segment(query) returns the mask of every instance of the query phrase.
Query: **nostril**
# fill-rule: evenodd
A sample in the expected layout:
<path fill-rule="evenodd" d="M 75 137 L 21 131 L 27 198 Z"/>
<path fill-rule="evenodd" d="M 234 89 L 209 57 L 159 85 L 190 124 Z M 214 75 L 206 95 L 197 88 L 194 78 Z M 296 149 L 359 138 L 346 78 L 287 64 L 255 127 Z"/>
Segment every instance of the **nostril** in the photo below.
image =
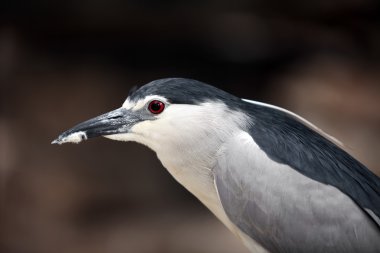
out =
<path fill-rule="evenodd" d="M 118 116 L 109 117 L 108 119 L 112 120 L 113 119 L 117 119 L 122 118 L 122 115 L 116 115 Z"/>

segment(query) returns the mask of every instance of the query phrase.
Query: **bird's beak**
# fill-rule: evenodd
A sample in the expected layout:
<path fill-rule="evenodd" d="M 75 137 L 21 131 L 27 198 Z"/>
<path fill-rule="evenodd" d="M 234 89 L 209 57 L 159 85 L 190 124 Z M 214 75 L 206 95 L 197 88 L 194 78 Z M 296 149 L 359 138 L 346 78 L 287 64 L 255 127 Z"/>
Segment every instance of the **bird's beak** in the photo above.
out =
<path fill-rule="evenodd" d="M 127 133 L 132 126 L 140 120 L 137 114 L 133 113 L 133 111 L 124 108 L 120 108 L 113 111 L 104 114 L 94 118 L 81 123 L 66 131 L 59 135 L 58 138 L 53 141 L 52 144 L 61 144 L 69 142 L 78 143 L 83 140 L 99 136 L 103 136 L 116 134 L 123 133 Z"/>

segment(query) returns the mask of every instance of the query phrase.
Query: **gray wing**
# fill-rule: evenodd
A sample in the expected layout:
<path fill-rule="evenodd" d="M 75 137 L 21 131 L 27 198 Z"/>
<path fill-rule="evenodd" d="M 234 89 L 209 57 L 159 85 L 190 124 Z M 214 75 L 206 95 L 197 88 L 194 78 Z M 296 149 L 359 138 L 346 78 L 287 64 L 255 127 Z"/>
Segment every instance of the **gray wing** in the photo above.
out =
<path fill-rule="evenodd" d="M 278 163 L 269 158 L 260 148 L 248 133 L 242 132 L 229 139 L 220 150 L 214 170 L 215 181 L 222 205 L 229 219 L 239 228 L 254 240 L 271 252 L 380 252 L 380 234 L 376 225 L 361 208 L 346 195 L 333 186 L 324 184 L 307 177 L 285 164 Z"/>
<path fill-rule="evenodd" d="M 370 215 L 373 221 L 377 223 L 380 230 L 380 178 L 342 149 L 340 148 L 322 134 L 299 116 L 280 108 L 251 102 L 242 104 L 244 108 L 245 113 L 251 115 L 252 122 L 247 130 L 261 149 L 273 160 L 279 163 L 288 165 L 302 174 L 317 181 L 328 185 L 332 185 L 350 197 L 359 206 Z"/>

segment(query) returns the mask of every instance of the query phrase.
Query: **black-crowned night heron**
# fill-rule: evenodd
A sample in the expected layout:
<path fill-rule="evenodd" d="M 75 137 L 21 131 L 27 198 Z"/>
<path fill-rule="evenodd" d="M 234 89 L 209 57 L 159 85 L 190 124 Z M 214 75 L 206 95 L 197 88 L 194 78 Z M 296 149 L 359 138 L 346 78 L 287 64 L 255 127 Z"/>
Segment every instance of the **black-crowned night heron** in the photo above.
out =
<path fill-rule="evenodd" d="M 194 80 L 178 78 L 170 78 L 151 82 L 129 95 L 122 107 L 82 123 L 61 134 L 53 143 L 79 142 L 92 137 L 101 136 L 120 141 L 136 141 L 149 147 L 156 152 L 159 159 L 176 180 L 191 192 L 221 220 L 253 252 L 380 252 L 380 179 L 359 162 L 340 148 L 336 141 L 302 118 L 281 108 L 257 102 L 241 99 L 216 88 Z"/>

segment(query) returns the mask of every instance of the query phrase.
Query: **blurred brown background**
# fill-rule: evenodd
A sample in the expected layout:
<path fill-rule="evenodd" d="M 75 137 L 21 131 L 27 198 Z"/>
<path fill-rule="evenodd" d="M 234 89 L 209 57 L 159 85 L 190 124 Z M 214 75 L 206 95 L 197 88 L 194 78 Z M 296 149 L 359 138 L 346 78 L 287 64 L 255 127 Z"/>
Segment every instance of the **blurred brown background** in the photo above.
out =
<path fill-rule="evenodd" d="M 161 165 L 151 150 L 134 143 L 120 143 L 100 138 L 77 145 L 54 146 L 49 143 L 61 132 L 84 120 L 120 106 L 126 97 L 130 88 L 162 77 L 188 77 L 210 83 L 238 96 L 271 103 L 293 110 L 344 142 L 348 151 L 374 171 L 380 175 L 380 6 L 377 0 L 339 0 L 281 1 L 277 0 L 195 1 L 110 0 L 76 1 L 15 1 L 3 1 L 0 8 L 0 87 L 1 95 L 0 118 L 0 252 L 9 253 L 91 252 L 108 253 L 130 252 L 155 253 L 248 252 L 192 195 L 175 182 Z"/>

